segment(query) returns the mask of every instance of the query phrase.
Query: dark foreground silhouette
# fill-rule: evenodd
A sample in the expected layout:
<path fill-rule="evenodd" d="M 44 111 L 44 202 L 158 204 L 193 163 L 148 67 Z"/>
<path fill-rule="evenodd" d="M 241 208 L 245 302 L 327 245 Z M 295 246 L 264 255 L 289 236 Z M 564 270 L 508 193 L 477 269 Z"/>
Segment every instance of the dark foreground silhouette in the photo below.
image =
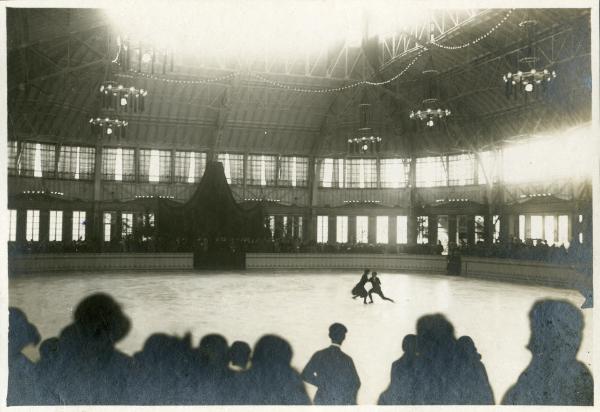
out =
<path fill-rule="evenodd" d="M 390 386 L 380 395 L 378 403 L 382 405 L 422 404 L 441 405 L 464 404 L 494 404 L 493 394 L 483 365 L 472 340 L 468 337 L 455 338 L 453 325 L 441 314 L 422 316 L 417 323 L 417 335 L 406 335 L 403 341 L 404 355 L 392 364 Z"/>
<path fill-rule="evenodd" d="M 593 378 L 587 367 L 575 359 L 581 343 L 583 324 L 583 316 L 578 308 L 566 301 L 548 300 L 536 302 L 530 312 L 531 337 L 527 347 L 532 352 L 532 361 L 521 375 L 515 385 L 510 388 L 502 400 L 502 404 L 509 405 L 593 405 Z"/>
<path fill-rule="evenodd" d="M 355 405 L 358 390 L 360 386 L 360 381 L 351 357 L 344 353 L 341 349 L 342 342 L 344 341 L 347 331 L 345 326 L 338 323 L 333 323 L 329 329 L 329 335 L 332 345 L 325 349 L 316 352 L 311 358 L 302 373 L 302 378 L 307 382 L 317 387 L 318 389 L 314 399 L 314 403 L 320 405 Z"/>
<path fill-rule="evenodd" d="M 39 397 L 37 393 L 40 390 L 38 385 L 30 384 L 37 381 L 37 374 L 36 365 L 30 362 L 28 358 L 22 354 L 22 350 L 29 345 L 34 345 L 38 344 L 41 338 L 36 327 L 29 322 L 26 316 L 20 309 L 14 308 L 9 308 L 8 362 L 9 366 L 8 387 L 7 401 L 8 405 L 28 405 L 37 403 Z"/>
<path fill-rule="evenodd" d="M 81 301 L 74 312 L 72 323 L 64 328 L 58 336 L 46 339 L 39 346 L 40 360 L 34 364 L 23 353 L 23 348 L 40 343 L 40 335 L 21 310 L 10 307 L 8 353 L 9 357 L 8 405 L 220 405 L 311 405 L 303 380 L 318 387 L 314 402 L 318 404 L 354 404 L 361 383 L 351 358 L 340 349 L 347 332 L 343 325 L 335 323 L 329 329 L 332 346 L 315 353 L 301 375 L 291 366 L 293 352 L 289 343 L 280 336 L 263 335 L 252 348 L 245 342 L 237 341 L 230 346 L 223 335 L 205 334 L 196 348 L 189 333 L 182 337 L 159 333 L 149 336 L 140 351 L 129 357 L 114 346 L 128 334 L 132 324 L 118 303 L 108 294 L 94 294 Z M 404 354 L 392 364 L 389 387 L 380 395 L 379 404 L 494 404 L 494 399 L 485 368 L 472 339 L 466 335 L 456 340 L 453 327 L 442 314 L 424 316 L 417 321 L 416 335 L 407 335 L 402 342 Z M 501 401 L 506 404 L 592 405 L 593 400 L 593 378 L 588 369 L 576 359 L 583 327 L 583 318 L 579 309 L 565 301 L 540 301 L 535 304 L 530 313 L 532 335 L 528 347 L 533 356 L 531 363 Z"/>
<path fill-rule="evenodd" d="M 62 330 L 57 340 L 45 343 L 49 350 L 43 354 L 40 361 L 41 369 L 46 372 L 40 376 L 40 383 L 44 389 L 40 403 L 47 404 L 123 404 L 128 398 L 128 382 L 132 369 L 132 359 L 115 348 L 115 344 L 126 336 L 131 326 L 129 319 L 125 316 L 120 307 L 110 296 L 103 294 L 95 294 L 84 299 L 75 310 L 73 323 Z"/>

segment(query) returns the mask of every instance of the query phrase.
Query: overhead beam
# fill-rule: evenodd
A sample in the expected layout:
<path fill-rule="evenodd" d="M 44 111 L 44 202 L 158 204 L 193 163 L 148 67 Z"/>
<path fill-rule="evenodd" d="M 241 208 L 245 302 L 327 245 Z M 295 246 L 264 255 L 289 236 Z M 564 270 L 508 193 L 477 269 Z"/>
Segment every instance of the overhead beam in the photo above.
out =
<path fill-rule="evenodd" d="M 472 70 L 478 67 L 506 57 L 519 51 L 528 46 L 524 40 L 518 40 L 506 46 L 499 50 L 494 50 L 472 59 L 468 60 L 461 64 L 453 67 L 448 68 L 440 72 L 439 77 L 443 78 L 460 74 L 466 71 L 467 69 Z M 552 39 L 554 37 L 570 33 L 575 29 L 572 25 L 576 20 L 580 20 L 581 16 L 568 23 L 571 27 L 557 31 L 553 28 L 547 30 L 539 34 L 537 40 L 532 43 L 535 46 Z"/>
<path fill-rule="evenodd" d="M 383 39 L 380 50 L 382 62 L 379 68 L 381 72 L 397 61 L 419 49 L 423 45 L 429 42 L 430 23 L 432 23 L 433 31 L 436 41 L 448 38 L 452 38 L 458 30 L 463 28 L 474 21 L 480 22 L 482 17 L 495 14 L 495 10 L 491 9 L 487 9 L 477 13 L 466 10 L 445 10 L 438 13 L 433 13 L 431 17 L 431 22 L 427 21 L 413 27 L 410 32 L 405 30 L 401 30 L 396 34 Z M 447 25 L 445 19 L 449 14 L 451 24 Z M 466 14 L 466 18 L 463 20 L 459 14 Z"/>
<path fill-rule="evenodd" d="M 90 51 L 98 57 L 98 58 L 102 58 L 106 57 L 103 53 L 94 47 L 87 43 L 87 41 L 82 39 L 77 36 L 72 36 L 70 39 L 75 41 L 79 43 L 85 47 L 86 49 Z"/>
<path fill-rule="evenodd" d="M 107 27 L 107 23 L 100 23 L 102 24 L 97 24 L 76 30 L 71 30 L 70 32 L 56 36 L 48 38 L 43 38 L 32 40 L 23 41 L 16 45 L 7 47 L 7 49 L 9 52 L 17 50 L 24 49 L 34 46 L 41 45 L 48 43 L 60 41 L 68 41 L 69 37 L 75 34 L 80 33 L 84 33 L 97 30 L 103 28 Z"/>
<path fill-rule="evenodd" d="M 103 64 L 106 62 L 106 59 L 100 59 L 90 62 L 75 66 L 67 67 L 50 74 L 32 77 L 27 80 L 28 83 L 35 82 L 39 82 L 54 78 L 55 77 L 74 73 L 84 69 Z M 9 88 L 9 92 L 16 89 L 20 84 L 14 84 Z"/>

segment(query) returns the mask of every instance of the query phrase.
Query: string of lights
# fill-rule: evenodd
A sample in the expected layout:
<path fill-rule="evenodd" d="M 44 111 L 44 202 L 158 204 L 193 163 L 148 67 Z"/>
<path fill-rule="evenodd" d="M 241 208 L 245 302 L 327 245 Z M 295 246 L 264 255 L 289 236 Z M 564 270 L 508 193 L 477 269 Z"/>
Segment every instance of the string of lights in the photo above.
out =
<path fill-rule="evenodd" d="M 510 9 L 503 18 L 484 34 L 483 34 L 476 38 L 463 44 L 459 45 L 451 46 L 440 44 L 436 42 L 435 38 L 433 38 L 430 44 L 443 49 L 450 50 L 455 50 L 465 48 L 469 46 L 473 45 L 481 41 L 489 36 L 497 29 L 503 25 L 508 19 L 511 15 L 515 9 Z"/>
<path fill-rule="evenodd" d="M 234 77 L 239 74 L 237 72 L 233 72 L 226 75 L 221 76 L 212 78 L 191 80 L 173 79 L 168 78 L 140 72 L 136 72 L 135 74 L 129 74 L 119 73 L 115 74 L 116 77 L 127 78 L 135 79 L 140 77 L 153 80 L 161 81 L 169 83 L 180 84 L 194 85 L 211 83 L 228 80 Z"/>
<path fill-rule="evenodd" d="M 398 74 L 387 80 L 379 82 L 374 82 L 366 81 L 360 82 L 369 85 L 381 86 L 382 85 L 388 84 L 396 80 L 409 70 L 416 62 L 423 53 L 428 50 L 426 48 L 422 48 L 409 64 L 400 72 Z"/>
<path fill-rule="evenodd" d="M 323 88 L 313 89 L 294 86 L 269 79 L 258 73 L 250 73 L 252 77 L 276 87 L 303 93 L 325 93 L 338 92 L 363 85 L 376 86 L 380 86 L 388 84 L 396 80 L 406 73 L 417 61 L 423 52 L 427 51 L 426 47 L 420 46 L 421 49 L 418 53 L 404 69 L 389 79 L 378 82 L 364 80 L 337 87 Z M 117 73 L 115 77 L 129 78 L 133 79 L 139 77 L 176 84 L 198 85 L 211 83 L 228 80 L 240 75 L 240 72 L 232 72 L 226 75 L 211 78 L 190 80 L 178 79 L 174 79 L 141 72 L 132 72 L 132 74 L 124 73 Z M 478 43 L 492 34 L 507 21 L 515 9 L 513 8 L 508 10 L 501 20 L 491 27 L 487 32 L 472 40 L 460 45 L 454 46 L 439 44 L 434 37 L 429 44 L 447 50 L 455 50 L 465 48 Z M 113 62 L 117 62 L 121 49 L 121 44 L 119 41 L 117 56 Z"/>
<path fill-rule="evenodd" d="M 363 85 L 378 86 L 388 84 L 396 80 L 406 73 L 416 62 L 425 50 L 427 49 L 423 48 L 418 53 L 404 69 L 388 80 L 377 82 L 368 81 L 364 80 L 355 82 L 347 85 L 333 88 L 309 89 L 292 86 L 269 79 L 252 72 L 252 76 L 262 81 L 270 84 L 276 87 L 283 88 L 297 92 L 310 93 L 322 93 L 337 92 Z"/>
<path fill-rule="evenodd" d="M 328 88 L 312 89 L 302 88 L 293 86 L 273 80 L 267 78 L 261 75 L 256 73 L 252 73 L 251 75 L 261 81 L 269 84 L 273 86 L 297 92 L 310 93 L 322 93 L 337 92 L 345 90 L 351 88 L 359 86 L 363 82 L 356 82 L 342 86 L 333 88 Z"/>
<path fill-rule="evenodd" d="M 311 89 L 293 86 L 273 80 L 267 78 L 257 73 L 250 73 L 251 76 L 261 81 L 269 84 L 273 86 L 301 93 L 325 93 L 338 92 L 363 85 L 378 86 L 388 84 L 396 80 L 406 73 L 418 60 L 426 48 L 422 48 L 403 70 L 387 80 L 376 82 L 364 80 L 337 87 L 327 88 Z M 190 80 L 172 79 L 145 73 L 136 72 L 135 74 L 129 74 L 119 73 L 115 74 L 116 77 L 133 79 L 141 77 L 153 80 L 162 81 L 169 83 L 195 85 L 212 83 L 231 79 L 236 76 L 240 75 L 240 72 L 233 72 L 226 75 L 217 77 L 197 80 Z"/>

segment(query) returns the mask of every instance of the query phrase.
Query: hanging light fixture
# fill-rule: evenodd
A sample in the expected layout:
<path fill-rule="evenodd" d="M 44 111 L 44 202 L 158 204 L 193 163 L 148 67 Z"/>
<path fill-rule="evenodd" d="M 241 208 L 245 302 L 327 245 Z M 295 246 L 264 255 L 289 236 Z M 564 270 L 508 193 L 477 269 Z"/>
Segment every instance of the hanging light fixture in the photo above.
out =
<path fill-rule="evenodd" d="M 503 75 L 503 80 L 505 84 L 505 93 L 507 98 L 518 98 L 520 95 L 526 99 L 531 95 L 533 96 L 545 93 L 548 89 L 549 84 L 557 77 L 557 71 L 538 67 L 538 59 L 535 46 L 537 21 L 526 16 L 524 20 L 519 25 L 526 33 L 528 44 L 525 50 L 525 56 L 518 58 L 517 70 L 509 72 Z"/>
<path fill-rule="evenodd" d="M 381 137 L 375 135 L 370 125 L 372 120 L 371 117 L 371 104 L 367 102 L 366 89 L 364 92 L 362 101 L 359 105 L 359 126 L 357 136 L 347 140 L 349 154 L 374 154 L 379 153 L 381 147 L 382 139 Z"/>
<path fill-rule="evenodd" d="M 128 36 L 117 36 L 116 40 L 117 52 L 116 57 L 111 61 L 117 64 L 122 71 L 129 71 L 153 74 L 160 73 L 165 74 L 169 71 L 173 72 L 173 53 L 171 49 L 157 47 L 152 44 L 145 44 L 140 41 L 136 43 L 131 41 Z"/>
<path fill-rule="evenodd" d="M 126 138 L 126 133 L 128 122 L 122 120 L 106 118 L 101 118 L 91 118 L 89 121 L 91 129 L 92 134 L 98 137 L 107 137 Z"/>
<path fill-rule="evenodd" d="M 105 110 L 113 110 L 119 112 L 134 112 L 132 113 L 143 112 L 145 109 L 145 99 L 148 95 L 148 91 L 144 89 L 138 89 L 134 87 L 127 87 L 112 81 L 106 81 L 101 84 L 99 90 L 101 98 L 101 107 Z"/>
<path fill-rule="evenodd" d="M 409 117 L 428 127 L 433 127 L 439 122 L 444 120 L 451 115 L 451 111 L 447 108 L 443 107 L 438 96 L 439 94 L 437 79 L 439 72 L 434 68 L 432 56 L 430 52 L 428 63 L 425 69 L 422 73 L 426 81 L 426 94 L 419 107 L 411 111 Z"/>

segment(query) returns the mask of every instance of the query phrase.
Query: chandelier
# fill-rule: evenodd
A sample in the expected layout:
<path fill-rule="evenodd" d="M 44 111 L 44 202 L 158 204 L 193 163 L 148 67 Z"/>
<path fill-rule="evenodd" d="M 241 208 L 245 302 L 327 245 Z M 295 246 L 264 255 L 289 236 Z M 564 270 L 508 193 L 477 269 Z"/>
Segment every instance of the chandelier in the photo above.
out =
<path fill-rule="evenodd" d="M 145 98 L 148 94 L 148 91 L 143 89 L 137 89 L 134 87 L 126 87 L 111 81 L 106 81 L 100 85 L 99 91 L 101 98 L 101 105 L 102 109 L 126 112 L 130 111 L 134 113 L 145 111 Z"/>
<path fill-rule="evenodd" d="M 526 99 L 530 95 L 532 95 L 546 92 L 550 83 L 557 77 L 556 71 L 537 67 L 538 61 L 535 44 L 536 38 L 536 31 L 537 21 L 526 17 L 519 25 L 522 29 L 526 31 L 528 44 L 524 56 L 519 58 L 517 64 L 517 70 L 509 72 L 503 75 L 503 80 L 505 83 L 505 93 L 507 98 L 522 96 Z"/>
<path fill-rule="evenodd" d="M 350 154 L 378 153 L 380 149 L 380 145 L 382 141 L 381 137 L 377 136 L 362 136 L 348 139 L 348 150 Z"/>
<path fill-rule="evenodd" d="M 422 109 L 418 109 L 417 111 L 411 111 L 409 117 L 412 119 L 416 119 L 420 120 L 425 123 L 429 127 L 433 127 L 435 124 L 435 120 L 440 120 L 451 115 L 451 111 L 448 109 L 442 109 L 439 105 L 439 99 L 435 98 L 431 98 L 423 100 L 422 105 Z"/>
<path fill-rule="evenodd" d="M 444 120 L 451 115 L 451 111 L 447 108 L 443 107 L 438 96 L 439 93 L 437 81 L 437 77 L 439 73 L 434 67 L 431 54 L 430 53 L 428 65 L 422 73 L 427 82 L 426 94 L 419 107 L 410 112 L 409 118 L 427 126 L 428 127 L 433 127 L 436 123 Z"/>
<path fill-rule="evenodd" d="M 556 71 L 552 70 L 551 72 L 547 69 L 543 69 L 542 71 L 538 71 L 534 68 L 525 72 L 520 70 L 513 74 L 510 72 L 503 76 L 503 79 L 506 84 L 506 93 L 507 97 L 513 96 L 516 97 L 518 91 L 532 93 L 535 89 L 539 90 L 541 88 L 544 93 L 547 89 L 547 84 L 557 77 Z"/>
<path fill-rule="evenodd" d="M 109 137 L 114 136 L 118 138 L 125 138 L 128 122 L 122 120 L 106 118 L 103 119 L 98 117 L 99 118 L 91 118 L 89 121 L 91 129 L 91 133 L 99 137 Z"/>
<path fill-rule="evenodd" d="M 347 142 L 348 144 L 348 154 L 374 154 L 379 153 L 381 146 L 382 138 L 374 134 L 372 128 L 370 127 L 371 119 L 371 105 L 366 100 L 366 89 L 363 98 L 363 102 L 359 104 L 359 126 L 357 136 L 352 138 L 348 138 Z"/>

